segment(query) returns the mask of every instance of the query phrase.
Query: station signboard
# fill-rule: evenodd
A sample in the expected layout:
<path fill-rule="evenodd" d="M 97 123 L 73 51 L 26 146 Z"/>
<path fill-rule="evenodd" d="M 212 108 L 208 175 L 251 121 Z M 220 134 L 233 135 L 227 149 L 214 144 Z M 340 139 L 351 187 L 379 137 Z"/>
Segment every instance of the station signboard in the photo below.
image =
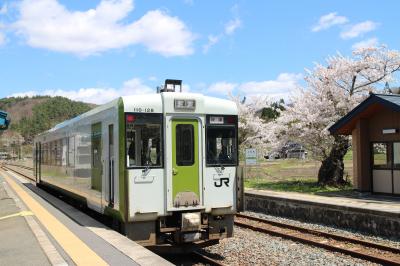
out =
<path fill-rule="evenodd" d="M 245 151 L 245 155 L 246 165 L 256 165 L 257 163 L 257 150 L 254 148 L 247 148 Z"/>

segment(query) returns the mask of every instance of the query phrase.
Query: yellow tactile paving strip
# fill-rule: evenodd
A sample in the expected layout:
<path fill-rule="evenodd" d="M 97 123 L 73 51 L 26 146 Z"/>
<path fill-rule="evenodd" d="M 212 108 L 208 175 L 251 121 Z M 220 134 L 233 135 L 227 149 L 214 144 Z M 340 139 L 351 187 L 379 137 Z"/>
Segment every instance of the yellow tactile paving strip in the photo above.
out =
<path fill-rule="evenodd" d="M 82 241 L 43 207 L 16 183 L 11 177 L 4 175 L 4 177 L 7 182 L 27 206 L 30 210 L 46 228 L 64 250 L 77 265 L 97 265 L 95 266 L 107 265 L 107 263 L 92 250 Z"/>

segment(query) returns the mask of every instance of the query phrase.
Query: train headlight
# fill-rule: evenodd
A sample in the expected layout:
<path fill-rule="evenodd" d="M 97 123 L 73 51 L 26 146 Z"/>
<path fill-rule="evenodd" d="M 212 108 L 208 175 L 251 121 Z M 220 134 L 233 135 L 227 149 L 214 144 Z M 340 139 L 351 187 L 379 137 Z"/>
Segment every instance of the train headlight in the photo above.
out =
<path fill-rule="evenodd" d="M 186 231 L 195 231 L 200 230 L 201 226 L 201 216 L 200 212 L 195 212 L 197 213 L 182 213 L 181 230 L 181 231 L 185 232 Z"/>

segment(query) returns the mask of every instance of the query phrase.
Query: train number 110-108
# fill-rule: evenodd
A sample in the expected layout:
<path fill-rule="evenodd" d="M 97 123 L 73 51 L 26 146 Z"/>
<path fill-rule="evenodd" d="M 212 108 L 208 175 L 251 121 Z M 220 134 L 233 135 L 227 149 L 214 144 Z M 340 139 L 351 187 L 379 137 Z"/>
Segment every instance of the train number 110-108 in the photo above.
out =
<path fill-rule="evenodd" d="M 149 113 L 154 112 L 154 109 L 153 108 L 141 107 L 135 107 L 134 110 L 134 112 L 144 112 Z"/>

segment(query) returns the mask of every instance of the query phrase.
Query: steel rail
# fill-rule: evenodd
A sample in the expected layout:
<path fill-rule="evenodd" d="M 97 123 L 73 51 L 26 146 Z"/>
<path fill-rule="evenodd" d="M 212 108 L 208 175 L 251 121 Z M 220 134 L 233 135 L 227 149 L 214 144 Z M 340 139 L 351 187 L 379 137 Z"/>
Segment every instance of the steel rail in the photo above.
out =
<path fill-rule="evenodd" d="M 207 264 L 208 265 L 222 266 L 226 266 L 226 265 L 217 260 L 213 259 L 210 257 L 197 251 L 193 251 L 192 254 L 199 260 Z"/>
<path fill-rule="evenodd" d="M 223 266 L 227 266 L 217 260 L 213 259 L 205 254 L 203 254 L 197 251 L 194 251 L 190 253 L 200 261 L 205 263 L 208 265 Z M 5 165 L 2 165 L 1 168 L 11 171 L 23 176 L 24 177 L 29 179 L 30 180 L 35 181 L 35 179 L 34 178 L 14 169 L 10 168 Z M 24 169 L 33 170 L 33 168 L 25 166 L 18 165 L 12 164 L 12 166 L 14 166 L 19 167 Z"/>
<path fill-rule="evenodd" d="M 21 168 L 23 168 L 29 170 L 33 170 L 33 167 L 25 166 L 24 165 L 12 164 L 6 163 L 8 164 L 4 164 L 6 165 L 15 166 Z"/>
<path fill-rule="evenodd" d="M 2 165 L 1 168 L 5 170 L 12 171 L 30 180 L 34 182 L 36 182 L 35 178 L 31 176 L 26 175 L 26 174 L 11 168 L 7 167 L 6 165 Z M 15 166 L 20 167 L 17 165 L 12 165 Z M 33 170 L 33 168 L 30 168 L 30 170 Z M 22 167 L 20 168 L 24 168 L 26 167 Z M 27 167 L 26 169 L 28 169 Z"/>
<path fill-rule="evenodd" d="M 235 225 L 245 228 L 264 233 L 288 239 L 299 242 L 333 251 L 338 252 L 366 260 L 386 265 L 400 265 L 400 250 L 395 248 L 353 238 L 305 228 L 259 218 L 241 214 L 237 214 L 236 217 L 245 221 L 240 221 L 235 218 Z M 354 245 L 358 245 L 358 247 L 354 247 L 346 248 L 343 244 L 347 243 L 350 243 Z M 328 243 L 333 241 L 336 241 L 335 245 Z M 251 221 L 246 223 L 246 219 Z M 255 222 L 259 224 L 251 224 Z M 387 254 L 389 251 L 392 254 Z M 383 252 L 386 254 L 380 254 Z"/>

